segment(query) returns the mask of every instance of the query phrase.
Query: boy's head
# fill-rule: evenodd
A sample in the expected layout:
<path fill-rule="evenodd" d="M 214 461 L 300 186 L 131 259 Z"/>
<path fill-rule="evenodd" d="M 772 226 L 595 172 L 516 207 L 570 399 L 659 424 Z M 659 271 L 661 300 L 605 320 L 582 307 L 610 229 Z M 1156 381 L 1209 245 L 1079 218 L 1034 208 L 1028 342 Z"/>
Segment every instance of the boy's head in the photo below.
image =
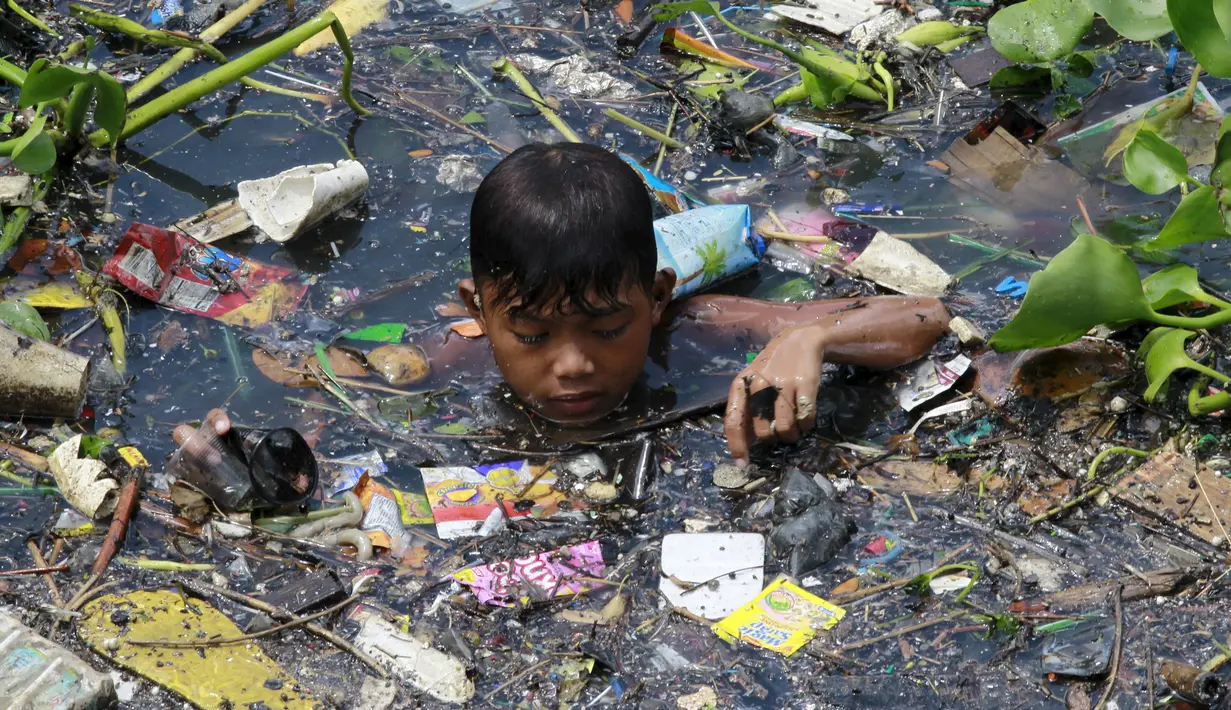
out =
<path fill-rule="evenodd" d="M 675 274 L 669 269 L 658 272 L 651 200 L 638 174 L 614 154 L 588 144 L 530 144 L 515 151 L 495 167 L 478 188 L 471 212 L 470 253 L 473 278 L 460 284 L 460 296 L 489 339 L 501 373 L 517 395 L 545 417 L 564 424 L 584 424 L 604 416 L 620 404 L 642 371 L 653 327 L 659 324 L 674 286 Z"/>

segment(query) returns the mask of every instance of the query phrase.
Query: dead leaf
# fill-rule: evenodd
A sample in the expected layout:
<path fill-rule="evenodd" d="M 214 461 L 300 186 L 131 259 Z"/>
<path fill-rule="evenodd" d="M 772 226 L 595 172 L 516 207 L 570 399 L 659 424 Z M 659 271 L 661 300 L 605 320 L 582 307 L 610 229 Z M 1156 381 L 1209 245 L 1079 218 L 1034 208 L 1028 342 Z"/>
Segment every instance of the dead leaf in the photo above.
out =
<path fill-rule="evenodd" d="M 591 625 L 607 625 L 610 621 L 603 616 L 601 612 L 590 610 L 564 610 L 556 615 L 558 619 L 571 623 Z"/>
<path fill-rule="evenodd" d="M 906 639 L 900 636 L 898 640 L 900 649 L 902 653 L 904 661 L 910 661 L 915 654 L 914 649 Z"/>
<path fill-rule="evenodd" d="M 1032 517 L 1040 515 L 1061 504 L 1071 496 L 1075 485 L 1074 480 L 1066 479 L 1045 487 L 1041 490 L 1024 492 L 1019 498 L 1017 503 L 1022 512 Z"/>
<path fill-rule="evenodd" d="M 832 589 L 829 596 L 833 597 L 845 595 L 853 593 L 859 590 L 860 584 L 858 577 L 852 577 Z"/>
<path fill-rule="evenodd" d="M 633 17 L 634 5 L 633 0 L 622 0 L 614 7 L 614 13 L 621 23 L 626 24 L 630 23 Z"/>
<path fill-rule="evenodd" d="M 1011 393 L 1029 397 L 1053 399 L 1069 396 L 1086 391 L 1098 383 L 1124 377 L 1132 372 L 1127 355 L 1122 349 L 1103 341 L 1082 340 L 1057 347 L 1008 353 L 986 352 L 976 357 L 973 366 L 977 373 L 973 388 L 978 395 L 993 406 L 1000 406 L 1007 402 Z"/>
<path fill-rule="evenodd" d="M 301 372 L 295 371 L 294 364 L 290 359 L 281 359 L 261 349 L 254 349 L 252 355 L 253 363 L 263 375 L 274 382 L 285 386 L 296 387 L 318 387 L 319 383 L 315 378 Z"/>
<path fill-rule="evenodd" d="M 188 342 L 189 336 L 188 330 L 176 320 L 169 320 L 163 328 L 154 337 L 157 346 L 164 354 L 175 348 Z"/>
<path fill-rule="evenodd" d="M 437 314 L 443 317 L 452 318 L 469 318 L 469 314 L 464 305 L 456 301 L 447 301 L 436 306 L 434 309 Z"/>
<path fill-rule="evenodd" d="M 358 378 L 367 376 L 368 372 L 360 356 L 350 351 L 335 347 L 328 347 L 326 351 L 326 355 L 335 375 L 339 377 Z M 316 355 L 307 356 L 307 361 L 316 362 Z"/>
<path fill-rule="evenodd" d="M 470 319 L 470 320 L 454 322 L 450 326 L 452 331 L 463 337 L 470 338 L 478 338 L 484 335 L 482 328 L 477 321 Z"/>
<path fill-rule="evenodd" d="M 625 598 L 620 594 L 616 594 L 603 608 L 600 613 L 606 620 L 614 620 L 624 615 L 626 608 Z"/>
<path fill-rule="evenodd" d="M 172 501 L 179 511 L 180 516 L 192 523 L 197 524 L 203 523 L 209 516 L 211 512 L 211 508 L 208 498 L 201 491 L 182 481 L 177 481 L 170 486 L 169 492 Z"/>
<path fill-rule="evenodd" d="M 941 463 L 920 461 L 899 461 L 887 460 L 872 465 L 859 470 L 858 475 L 867 485 L 883 493 L 907 493 L 911 495 L 926 496 L 946 495 L 961 488 L 962 482 L 947 466 Z"/>
<path fill-rule="evenodd" d="M 418 159 L 429 157 L 433 154 L 433 151 L 429 149 L 419 149 L 408 152 L 409 157 L 413 158 Z"/>
<path fill-rule="evenodd" d="M 1178 452 L 1174 441 L 1169 441 L 1163 450 L 1124 478 L 1114 489 L 1117 499 L 1133 508 L 1185 529 L 1191 534 L 1208 542 L 1226 535 L 1224 531 L 1231 523 L 1231 479 L 1220 476 L 1203 463 L 1199 469 L 1195 459 Z"/>

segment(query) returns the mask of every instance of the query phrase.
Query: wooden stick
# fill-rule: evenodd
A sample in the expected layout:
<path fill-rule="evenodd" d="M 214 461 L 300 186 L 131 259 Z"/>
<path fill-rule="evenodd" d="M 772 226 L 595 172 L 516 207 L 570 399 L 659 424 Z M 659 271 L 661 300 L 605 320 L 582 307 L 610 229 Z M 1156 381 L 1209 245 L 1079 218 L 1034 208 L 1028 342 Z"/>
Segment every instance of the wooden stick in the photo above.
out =
<path fill-rule="evenodd" d="M 293 621 L 259 632 L 233 637 L 229 637 L 188 641 L 151 640 L 145 641 L 126 639 L 127 643 L 137 646 L 151 646 L 173 648 L 188 648 L 207 647 L 242 643 L 278 633 L 282 631 L 297 627 L 302 626 L 314 620 L 336 612 L 356 601 L 363 595 L 353 594 L 345 600 L 322 611 L 303 617 L 298 617 Z"/>
<path fill-rule="evenodd" d="M 1097 235 L 1097 231 L 1096 231 L 1083 200 L 1079 195 L 1076 200 L 1085 223 L 1088 228 L 1091 235 Z"/>
<path fill-rule="evenodd" d="M 830 601 L 836 604 L 846 604 L 886 591 L 891 591 L 904 587 L 918 576 L 900 578 L 883 584 L 852 592 L 848 594 L 835 597 Z M 948 554 L 935 566 L 923 574 L 933 573 L 953 560 L 971 548 L 972 544 L 968 543 Z"/>
<path fill-rule="evenodd" d="M 401 99 L 418 109 L 434 117 L 487 143 L 493 147 L 505 153 L 512 153 L 511 149 L 498 142 L 467 126 L 453 120 L 436 110 L 404 94 L 394 87 L 390 87 L 391 91 Z"/>
<path fill-rule="evenodd" d="M 1115 635 L 1112 659 L 1106 686 L 1094 710 L 1104 710 L 1115 687 L 1123 649 L 1123 622 L 1122 603 L 1123 587 L 1117 587 L 1114 593 Z"/>
<path fill-rule="evenodd" d="M 47 472 L 49 469 L 47 458 L 14 445 L 2 442 L 0 442 L 0 454 L 9 459 L 33 469 L 42 472 Z"/>
<path fill-rule="evenodd" d="M 111 560 L 122 545 L 129 522 L 139 503 L 139 493 L 144 471 L 142 468 L 132 473 L 122 488 L 119 500 L 110 525 L 107 536 L 100 549 L 99 554 L 91 569 L 92 576 L 100 576 L 104 572 Z"/>
<path fill-rule="evenodd" d="M 47 571 L 42 575 L 48 587 L 52 600 L 57 607 L 63 607 L 63 600 L 57 585 L 51 573 L 53 571 L 67 571 L 68 567 L 66 564 L 55 568 L 50 569 L 37 544 L 34 540 L 29 540 L 27 544 L 32 554 L 35 564 Z M 3 574 L 15 574 L 25 572 L 22 570 L 15 570 Z"/>
<path fill-rule="evenodd" d="M 177 583 L 199 594 L 198 588 L 232 600 L 247 606 L 264 612 L 275 618 L 291 621 L 300 620 L 297 616 L 286 610 L 270 604 L 262 600 L 234 591 L 207 583 L 180 579 L 176 579 Z M 344 650 L 349 652 L 372 669 L 382 678 L 388 678 L 388 672 L 371 656 L 331 631 L 313 623 L 306 623 L 304 628 Z"/>
<path fill-rule="evenodd" d="M 957 619 L 965 616 L 967 612 L 955 612 L 955 613 L 942 617 L 923 622 L 894 631 L 884 635 L 845 645 L 838 649 L 840 653 L 851 651 L 908 634 L 941 623 Z"/>

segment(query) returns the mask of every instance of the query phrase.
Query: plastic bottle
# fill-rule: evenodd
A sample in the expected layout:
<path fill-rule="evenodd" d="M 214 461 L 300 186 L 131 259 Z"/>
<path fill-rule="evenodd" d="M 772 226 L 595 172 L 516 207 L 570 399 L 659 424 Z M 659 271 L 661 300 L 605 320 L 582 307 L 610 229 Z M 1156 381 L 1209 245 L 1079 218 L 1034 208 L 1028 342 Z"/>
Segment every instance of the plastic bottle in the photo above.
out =
<path fill-rule="evenodd" d="M 114 688 L 110 677 L 96 671 L 68 650 L 44 638 L 9 614 L 0 611 L 0 706 L 14 710 L 84 710 L 111 706 L 114 700 Z"/>
<path fill-rule="evenodd" d="M 658 269 L 673 268 L 678 276 L 673 296 L 677 298 L 701 290 L 757 265 L 766 245 L 752 228 L 750 211 L 748 205 L 716 205 L 689 210 L 654 221 L 658 253 Z"/>

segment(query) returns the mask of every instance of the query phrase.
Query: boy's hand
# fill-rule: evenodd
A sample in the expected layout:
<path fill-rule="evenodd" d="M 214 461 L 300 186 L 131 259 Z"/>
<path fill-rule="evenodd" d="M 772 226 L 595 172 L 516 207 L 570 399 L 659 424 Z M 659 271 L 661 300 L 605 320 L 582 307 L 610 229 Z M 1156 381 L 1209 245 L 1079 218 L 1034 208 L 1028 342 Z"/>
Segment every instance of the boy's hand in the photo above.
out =
<path fill-rule="evenodd" d="M 739 374 L 731 386 L 724 426 L 730 452 L 737 466 L 747 466 L 750 446 L 753 442 L 774 440 L 789 443 L 797 441 L 801 433 L 814 428 L 816 416 L 816 403 L 825 348 L 825 328 L 814 323 L 790 328 L 776 336 L 746 369 Z"/>
<path fill-rule="evenodd" d="M 193 437 L 197 429 L 187 424 L 183 424 L 176 427 L 173 433 L 173 438 L 178 445 L 183 446 L 190 443 L 189 449 L 184 454 L 208 465 L 221 465 L 221 455 L 216 451 L 210 451 L 209 445 L 213 438 Z M 223 409 L 214 409 L 209 412 L 202 423 L 202 427 L 211 427 L 219 438 L 230 432 L 231 424 L 229 417 Z"/>

